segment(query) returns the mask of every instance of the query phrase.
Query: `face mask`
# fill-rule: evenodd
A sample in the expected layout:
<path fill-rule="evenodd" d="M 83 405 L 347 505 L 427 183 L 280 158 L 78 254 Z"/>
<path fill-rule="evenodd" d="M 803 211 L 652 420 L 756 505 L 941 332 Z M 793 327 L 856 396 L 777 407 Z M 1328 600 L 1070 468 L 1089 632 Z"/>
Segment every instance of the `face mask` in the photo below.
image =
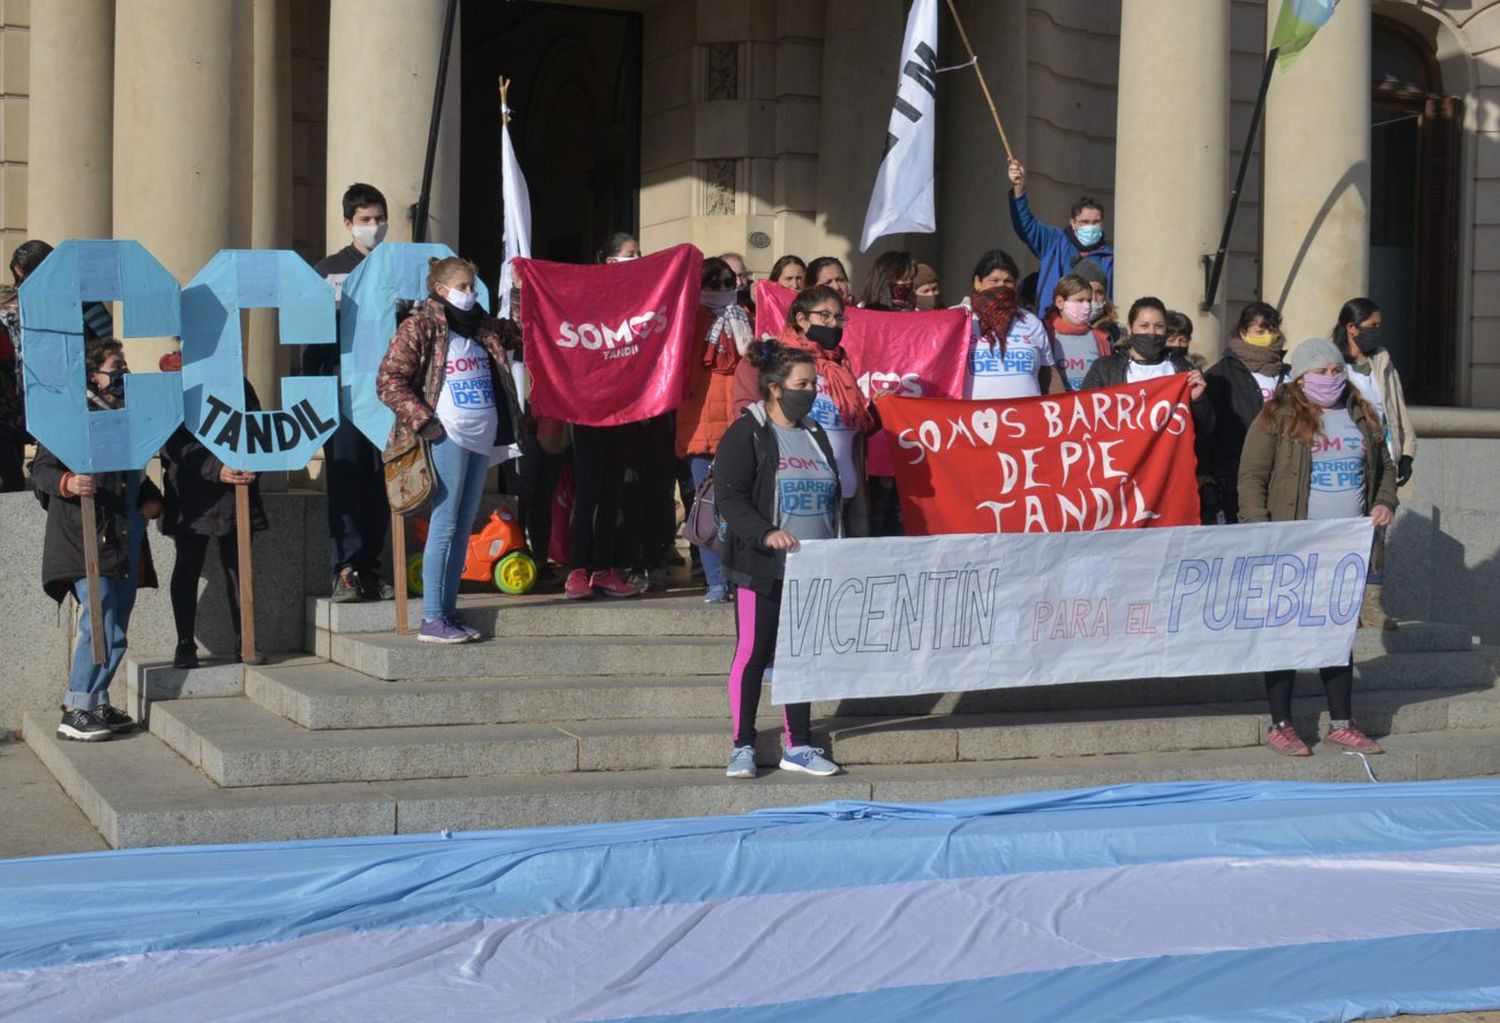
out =
<path fill-rule="evenodd" d="M 1158 364 L 1164 360 L 1168 353 L 1164 336 L 1133 334 L 1129 338 L 1130 347 L 1140 356 L 1142 361 L 1148 364 Z"/>
<path fill-rule="evenodd" d="M 606 263 L 616 263 L 633 261 L 640 258 L 638 254 L 636 255 L 620 255 L 606 258 Z"/>
<path fill-rule="evenodd" d="M 119 401 L 123 401 L 124 395 L 124 384 L 123 380 L 126 370 L 122 369 L 116 369 L 107 374 L 108 382 L 105 386 L 99 389 L 99 393 Z"/>
<path fill-rule="evenodd" d="M 1370 355 L 1381 348 L 1381 326 L 1376 326 L 1359 328 L 1355 338 L 1356 345 L 1363 354 Z"/>
<path fill-rule="evenodd" d="M 890 288 L 892 305 L 898 307 L 911 307 L 913 303 L 913 286 L 909 283 L 891 283 Z"/>
<path fill-rule="evenodd" d="M 373 225 L 364 224 L 352 226 L 350 230 L 354 241 L 366 250 L 372 249 L 381 243 L 386 236 L 388 229 L 388 223 L 380 223 Z"/>
<path fill-rule="evenodd" d="M 720 290 L 704 290 L 700 291 L 700 305 L 710 309 L 717 313 L 721 313 L 736 304 L 737 292 Z"/>
<path fill-rule="evenodd" d="M 1278 338 L 1277 334 L 1270 332 L 1254 332 L 1242 334 L 1242 337 L 1245 342 L 1253 346 L 1265 348 L 1270 347 L 1275 344 Z"/>
<path fill-rule="evenodd" d="M 806 336 L 822 349 L 829 350 L 837 348 L 841 341 L 843 327 L 837 326 L 830 326 L 819 324 L 812 324 L 805 331 Z"/>
<path fill-rule="evenodd" d="M 1309 373 L 1301 377 L 1305 394 L 1313 402 L 1323 408 L 1334 408 L 1343 396 L 1346 388 L 1346 376 L 1341 372 L 1332 375 Z"/>
<path fill-rule="evenodd" d="M 938 295 L 914 295 L 914 303 L 917 310 L 924 311 L 931 311 L 937 309 Z"/>
<path fill-rule="evenodd" d="M 1093 322 L 1105 314 L 1105 302 L 1100 299 L 1092 299 L 1089 304 L 1089 321 Z"/>
<path fill-rule="evenodd" d="M 1064 319 L 1069 323 L 1079 326 L 1087 324 L 1091 319 L 1093 302 L 1085 300 L 1072 300 L 1064 303 L 1061 311 Z"/>
<path fill-rule="evenodd" d="M 796 390 L 784 388 L 781 392 L 778 403 L 784 415 L 793 422 L 798 422 L 807 416 L 811 411 L 818 393 L 814 389 Z"/>
<path fill-rule="evenodd" d="M 474 308 L 478 295 L 472 291 L 463 291 L 449 288 L 445 288 L 447 301 L 460 311 L 467 312 Z"/>
<path fill-rule="evenodd" d="M 1086 248 L 1096 245 L 1103 239 L 1103 229 L 1101 224 L 1086 224 L 1078 226 L 1074 230 L 1075 236 L 1081 245 Z"/>

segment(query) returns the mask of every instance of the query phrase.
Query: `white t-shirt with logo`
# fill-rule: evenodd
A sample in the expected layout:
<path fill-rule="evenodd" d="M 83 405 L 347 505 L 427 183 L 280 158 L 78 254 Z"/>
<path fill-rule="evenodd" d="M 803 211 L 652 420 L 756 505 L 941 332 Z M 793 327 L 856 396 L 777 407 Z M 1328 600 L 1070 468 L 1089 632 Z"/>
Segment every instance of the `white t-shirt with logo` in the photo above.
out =
<path fill-rule="evenodd" d="M 1261 395 L 1263 403 L 1268 401 L 1274 396 L 1280 379 L 1280 375 L 1269 375 L 1252 371 L 1252 375 Z"/>
<path fill-rule="evenodd" d="M 1126 383 L 1137 383 L 1162 378 L 1179 372 L 1170 357 L 1155 364 L 1150 364 L 1129 359 L 1127 363 L 1126 378 Z"/>
<path fill-rule="evenodd" d="M 1038 371 L 1041 366 L 1055 365 L 1051 341 L 1041 321 L 1035 315 L 1018 309 L 1007 334 L 1004 353 L 997 342 L 992 349 L 988 338 L 978 336 L 977 317 L 973 322 L 966 380 L 966 398 L 977 400 L 1010 399 L 1040 395 Z"/>
<path fill-rule="evenodd" d="M 808 417 L 824 428 L 836 459 L 840 486 L 847 499 L 858 492 L 859 479 L 855 469 L 854 450 L 857 433 L 857 426 L 844 418 L 827 389 L 825 378 L 820 374 L 817 379 L 817 396 Z"/>
<path fill-rule="evenodd" d="M 435 412 L 449 438 L 465 450 L 488 456 L 495 465 L 505 454 L 505 449 L 494 446 L 498 417 L 489 355 L 480 343 L 450 331 L 444 377 Z"/>

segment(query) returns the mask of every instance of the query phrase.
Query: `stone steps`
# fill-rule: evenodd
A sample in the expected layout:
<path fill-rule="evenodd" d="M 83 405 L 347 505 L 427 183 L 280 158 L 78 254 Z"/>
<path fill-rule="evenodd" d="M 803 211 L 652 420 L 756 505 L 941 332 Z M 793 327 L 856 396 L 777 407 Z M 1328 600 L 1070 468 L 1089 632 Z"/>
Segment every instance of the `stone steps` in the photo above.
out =
<path fill-rule="evenodd" d="M 30 714 L 25 721 L 27 742 L 112 845 L 119 847 L 274 840 L 531 826 L 743 812 L 766 807 L 806 805 L 835 799 L 912 802 L 1145 781 L 1269 779 L 1366 782 L 1360 758 L 1321 751 L 1306 759 L 1280 758 L 1260 748 L 1046 757 L 1038 759 L 857 767 L 842 777 L 818 779 L 771 770 L 752 782 L 725 779 L 720 768 L 579 772 L 559 774 L 220 788 L 154 734 L 140 733 L 97 745 L 57 741 L 53 716 Z M 1385 741 L 1387 755 L 1367 759 L 1381 781 L 1420 780 L 1500 774 L 1500 725 L 1395 734 Z M 1450 725 L 1474 715 L 1492 720 L 1490 706 L 1461 697 L 1449 710 Z"/>

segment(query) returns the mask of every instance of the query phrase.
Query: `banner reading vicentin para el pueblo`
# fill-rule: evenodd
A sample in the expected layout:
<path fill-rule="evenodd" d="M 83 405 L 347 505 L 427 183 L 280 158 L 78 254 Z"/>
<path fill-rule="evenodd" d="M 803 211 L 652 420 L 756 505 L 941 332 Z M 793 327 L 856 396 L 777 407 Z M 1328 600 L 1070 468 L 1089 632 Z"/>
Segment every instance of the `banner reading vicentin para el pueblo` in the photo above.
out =
<path fill-rule="evenodd" d="M 965 401 L 889 398 L 880 404 L 881 423 L 890 442 L 906 534 L 1053 532 L 1191 525 L 1199 522 L 1194 432 L 1185 373 L 1143 382 L 1068 394 L 1000 401 Z"/>
<path fill-rule="evenodd" d="M 969 333 L 969 313 L 962 309 L 906 313 L 872 311 L 850 307 L 845 310 L 846 321 L 842 341 L 860 387 L 868 398 L 883 396 L 962 398 Z M 755 283 L 756 335 L 780 335 L 796 292 L 766 280 Z M 870 441 L 867 463 L 869 475 L 890 476 L 894 474 L 890 450 L 883 435 L 875 435 Z"/>
<path fill-rule="evenodd" d="M 808 541 L 787 558 L 775 659 L 774 701 L 780 703 L 1140 678 L 1175 677 L 1315 667 L 1345 663 L 1352 650 L 1373 533 L 1369 518 L 1204 527 L 1200 526 L 1090 533 L 976 535 Z"/>
<path fill-rule="evenodd" d="M 576 265 L 517 258 L 512 263 L 522 291 L 521 307 L 525 361 L 532 377 L 531 410 L 537 415 L 588 426 L 612 426 L 647 419 L 676 408 L 683 398 L 689 367 L 687 356 L 697 318 L 703 254 L 686 243 L 633 261 L 604 265 Z"/>

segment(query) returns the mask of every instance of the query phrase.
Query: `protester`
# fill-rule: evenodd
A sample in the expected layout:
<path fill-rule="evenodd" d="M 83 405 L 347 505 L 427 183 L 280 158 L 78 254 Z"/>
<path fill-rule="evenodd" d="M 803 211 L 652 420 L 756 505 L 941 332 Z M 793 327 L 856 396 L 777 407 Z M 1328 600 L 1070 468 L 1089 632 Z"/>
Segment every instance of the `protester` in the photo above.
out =
<path fill-rule="evenodd" d="M 9 266 L 15 286 L 18 290 L 24 280 L 36 269 L 53 250 L 53 246 L 43 240 L 33 239 L 22 243 L 13 251 Z M 82 310 L 85 339 L 106 340 L 113 338 L 113 318 L 109 307 L 100 301 L 84 301 L 82 305 Z"/>
<path fill-rule="evenodd" d="M 1193 338 L 1193 322 L 1186 314 L 1173 310 L 1168 310 L 1165 318 L 1166 338 L 1167 349 L 1187 355 Z"/>
<path fill-rule="evenodd" d="M 1055 362 L 1062 367 L 1068 390 L 1076 391 L 1081 389 L 1088 370 L 1100 357 L 1108 356 L 1112 350 L 1112 341 L 1107 331 L 1091 326 L 1092 290 L 1088 282 L 1074 273 L 1059 279 L 1053 294 L 1052 304 L 1043 322 L 1053 343 Z"/>
<path fill-rule="evenodd" d="M 730 267 L 736 278 L 737 294 L 736 301 L 751 314 L 752 320 L 754 313 L 754 303 L 752 291 L 753 276 L 748 267 L 743 255 L 735 252 L 726 252 L 719 257 Z"/>
<path fill-rule="evenodd" d="M 872 411 L 851 370 L 848 355 L 841 345 L 845 307 L 837 290 L 824 286 L 815 286 L 800 293 L 789 308 L 787 324 L 779 340 L 782 346 L 806 351 L 814 356 L 818 387 L 811 417 L 824 428 L 835 456 L 844 503 L 844 533 L 853 536 L 870 535 L 869 497 L 866 482 L 866 437 L 877 427 Z M 734 406 L 736 416 L 760 397 L 758 370 L 752 362 L 744 359 L 735 373 Z"/>
<path fill-rule="evenodd" d="M 640 257 L 641 251 L 639 243 L 635 236 L 627 232 L 617 232 L 609 237 L 599 252 L 597 262 L 607 264 L 632 261 Z"/>
<path fill-rule="evenodd" d="M 1368 298 L 1355 298 L 1343 304 L 1333 334 L 1333 342 L 1343 353 L 1350 382 L 1375 411 L 1396 469 L 1396 486 L 1405 486 L 1411 477 L 1417 441 L 1405 400 L 1401 380 L 1388 351 L 1382 345 L 1382 314 L 1378 306 Z M 1361 615 L 1361 625 L 1384 628 L 1396 628 L 1395 622 L 1386 615 L 1383 604 L 1385 529 L 1377 530 Z"/>
<path fill-rule="evenodd" d="M 169 589 L 177 640 L 173 661 L 174 668 L 195 669 L 200 664 L 195 640 L 199 581 L 207 557 L 209 541 L 216 538 L 237 657 L 241 648 L 238 555 L 234 485 L 248 484 L 252 532 L 259 532 L 269 528 L 254 473 L 233 470 L 211 453 L 202 440 L 180 425 L 161 451 L 164 503 L 161 531 L 174 541 L 175 557 Z M 158 367 L 164 372 L 180 372 L 182 360 L 180 351 L 162 357 Z M 246 408 L 256 412 L 262 407 L 248 380 L 245 384 Z"/>
<path fill-rule="evenodd" d="M 323 447 L 329 550 L 332 577 L 331 598 L 334 602 L 392 599 L 395 587 L 378 571 L 390 521 L 379 451 L 349 417 L 343 417 Z M 313 269 L 331 285 L 340 304 L 344 280 L 385 237 L 389 226 L 385 196 L 372 185 L 357 182 L 347 188 L 340 199 L 344 226 L 351 236 L 350 244 L 318 261 Z M 302 348 L 301 374 L 311 376 L 337 376 L 340 371 L 339 345 L 333 343 Z"/>
<path fill-rule="evenodd" d="M 436 475 L 422 570 L 423 618 L 419 633 L 420 641 L 447 644 L 474 641 L 480 634 L 457 620 L 456 604 L 468 543 L 488 470 L 503 458 L 506 445 L 514 444 L 520 411 L 506 348 L 516 343 L 518 331 L 513 321 L 492 319 L 477 303 L 474 265 L 459 257 L 429 260 L 428 296 L 398 328 L 380 368 L 376 383 L 380 398 L 396 415 L 387 451 L 400 451 L 416 437 L 429 444 Z"/>
<path fill-rule="evenodd" d="M 920 311 L 930 311 L 938 309 L 941 296 L 941 291 L 936 269 L 928 263 L 917 262 L 912 283 L 915 308 Z"/>
<path fill-rule="evenodd" d="M 1113 250 L 1104 233 L 1104 213 L 1102 204 L 1091 196 L 1082 196 L 1072 205 L 1068 226 L 1061 228 L 1043 223 L 1032 214 L 1026 194 L 1026 169 L 1019 160 L 1011 159 L 1007 165 L 1011 187 L 1009 201 L 1013 229 L 1040 261 L 1036 294 L 1043 302 L 1052 294 L 1058 279 L 1072 270 L 1082 256 L 1099 264 L 1106 276 L 1106 295 L 1112 293 L 1113 269 Z"/>
<path fill-rule="evenodd" d="M 794 255 L 784 255 L 774 263 L 768 278 L 772 282 L 796 292 L 803 290 L 807 269 L 806 264 L 798 257 Z"/>
<path fill-rule="evenodd" d="M 915 309 L 913 286 L 916 263 L 910 252 L 891 251 L 883 253 L 876 258 L 866 276 L 860 295 L 859 307 L 877 311 L 911 311 Z"/>
<path fill-rule="evenodd" d="M 736 281 L 732 270 L 722 259 L 710 258 L 704 261 L 697 333 L 702 342 L 697 358 L 692 360 L 689 392 L 676 413 L 676 455 L 689 461 L 694 488 L 700 485 L 712 469 L 714 455 L 735 414 L 733 410 L 735 373 L 754 338 L 753 324 L 735 301 Z M 714 604 L 727 603 L 730 598 L 720 556 L 711 549 L 699 548 L 707 589 L 705 601 Z"/>
<path fill-rule="evenodd" d="M 1133 383 L 1179 373 L 1187 373 L 1190 381 L 1190 394 L 1195 403 L 1199 402 L 1205 392 L 1206 384 L 1202 373 L 1193 367 L 1180 352 L 1169 349 L 1166 343 L 1166 307 L 1155 297 L 1143 297 L 1131 305 L 1127 319 L 1130 334 L 1120 349 L 1097 360 L 1087 373 L 1083 386 L 1087 389 Z"/>
<path fill-rule="evenodd" d="M 833 445 L 812 412 L 819 395 L 817 360 L 808 350 L 767 341 L 754 344 L 745 363 L 754 369 L 761 400 L 751 404 L 721 439 L 714 465 L 717 510 L 728 526 L 723 555 L 728 578 L 736 587 L 737 644 L 727 683 L 734 742 L 726 773 L 730 778 L 755 778 L 755 720 L 765 673 L 774 656 L 786 553 L 797 549 L 801 541 L 842 536 L 839 510 L 842 496 Z M 826 776 L 838 773 L 841 768 L 811 743 L 811 704 L 797 703 L 783 705 L 784 745 L 779 767 L 784 770 Z M 815 310 L 837 300 L 828 288 L 813 288 L 799 296 L 797 305 L 808 299 Z M 806 308 L 793 315 L 806 320 Z"/>
<path fill-rule="evenodd" d="M 1042 369 L 1055 363 L 1051 340 L 1039 318 L 1021 308 L 1015 287 L 1019 274 L 1014 260 L 1005 251 L 996 249 L 983 254 L 973 270 L 971 293 L 961 305 L 973 314 L 965 397 L 971 399 L 1006 399 L 1042 394 Z M 1048 381 L 1049 391 L 1062 392 L 1065 388 L 1061 374 L 1050 374 Z"/>
<path fill-rule="evenodd" d="M 1285 343 L 1278 311 L 1267 303 L 1251 302 L 1242 311 L 1235 330 L 1228 337 L 1224 356 L 1205 373 L 1208 401 L 1214 412 L 1214 429 L 1210 446 L 1212 483 L 1203 492 L 1203 520 L 1206 524 L 1238 522 L 1238 480 L 1240 457 L 1248 429 L 1286 378 Z"/>
<path fill-rule="evenodd" d="M 1241 521 L 1251 523 L 1369 516 L 1376 528 L 1389 525 L 1397 504 L 1395 470 L 1376 412 L 1349 383 L 1343 355 L 1329 340 L 1314 337 L 1292 350 L 1287 382 L 1265 406 L 1247 434 L 1241 458 L 1238 483 Z M 1343 749 L 1372 754 L 1383 750 L 1354 725 L 1352 710 L 1352 658 L 1345 663 L 1320 669 L 1331 719 L 1324 741 Z M 1310 752 L 1291 724 L 1291 702 L 1295 671 L 1284 670 L 1265 673 L 1272 723 L 1267 743 L 1274 751 L 1291 756 L 1307 756 Z"/>
<path fill-rule="evenodd" d="M 805 279 L 807 287 L 825 286 L 833 289 L 845 305 L 851 304 L 853 299 L 849 278 L 843 263 L 835 257 L 822 255 L 808 264 Z"/>
<path fill-rule="evenodd" d="M 1100 265 L 1091 259 L 1081 258 L 1075 264 L 1071 272 L 1088 282 L 1091 291 L 1090 326 L 1107 334 L 1112 346 L 1118 346 L 1123 335 L 1117 320 L 1117 312 L 1108 295 L 1109 278 Z"/>
<path fill-rule="evenodd" d="M 77 639 L 57 737 L 70 740 L 102 741 L 135 728 L 134 720 L 110 704 L 109 688 L 128 647 L 128 630 L 138 587 L 157 586 L 145 532 L 145 520 L 159 518 L 164 510 L 159 490 L 140 470 L 90 474 L 71 473 L 45 446 L 38 445 L 30 473 L 34 490 L 47 513 L 42 552 L 43 590 L 60 604 L 70 592 L 81 606 Z M 91 409 L 118 409 L 124 406 L 124 377 L 129 371 L 120 341 L 91 339 L 85 345 L 88 402 Z M 90 604 L 83 543 L 82 496 L 93 496 L 97 528 L 99 576 L 96 581 L 105 647 L 105 663 L 94 664 Z"/>

